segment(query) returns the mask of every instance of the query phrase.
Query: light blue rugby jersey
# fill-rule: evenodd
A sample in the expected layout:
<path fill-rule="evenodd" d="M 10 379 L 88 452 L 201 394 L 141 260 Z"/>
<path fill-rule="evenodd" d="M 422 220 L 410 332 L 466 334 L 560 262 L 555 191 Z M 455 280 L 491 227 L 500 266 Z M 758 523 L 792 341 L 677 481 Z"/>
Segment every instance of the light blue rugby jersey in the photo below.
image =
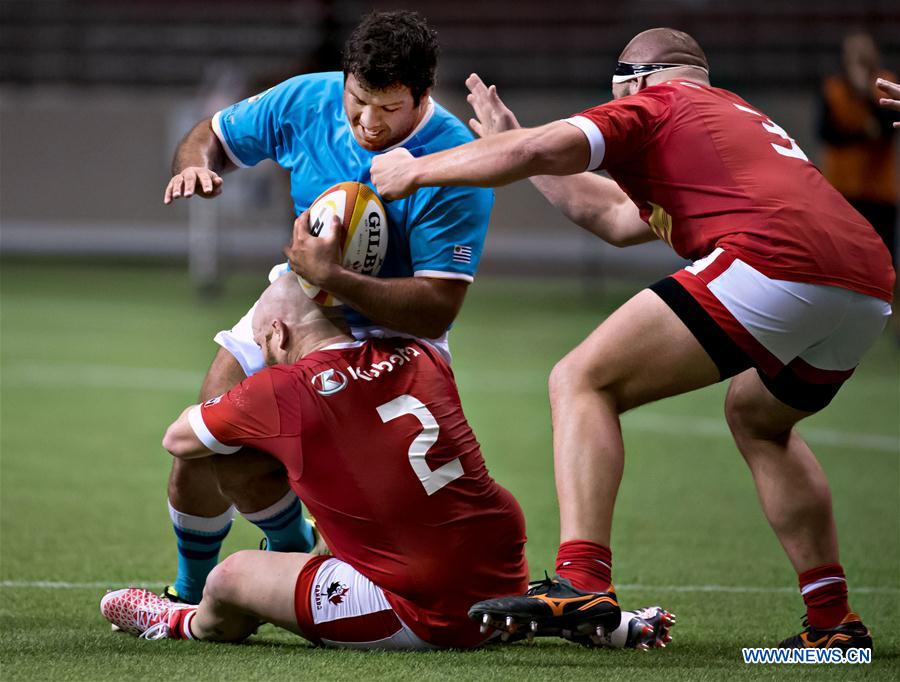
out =
<path fill-rule="evenodd" d="M 364 149 L 355 140 L 343 109 L 343 75 L 340 71 L 296 76 L 260 94 L 237 103 L 217 113 L 213 118 L 213 129 L 223 144 L 230 159 L 238 166 L 252 166 L 265 159 L 272 159 L 291 173 L 291 193 L 297 215 L 307 210 L 318 195 L 330 186 L 343 181 L 358 181 L 372 186 L 369 166 L 376 153 Z M 430 276 L 472 281 L 483 249 L 493 198 L 492 190 L 469 187 L 431 187 L 420 189 L 407 199 L 385 202 L 389 231 L 388 252 L 378 277 Z M 424 119 L 407 139 L 398 144 L 417 157 L 457 146 L 474 139 L 466 127 L 443 107 L 433 101 Z M 371 323 L 356 312 L 348 310 L 348 320 L 354 327 Z"/>

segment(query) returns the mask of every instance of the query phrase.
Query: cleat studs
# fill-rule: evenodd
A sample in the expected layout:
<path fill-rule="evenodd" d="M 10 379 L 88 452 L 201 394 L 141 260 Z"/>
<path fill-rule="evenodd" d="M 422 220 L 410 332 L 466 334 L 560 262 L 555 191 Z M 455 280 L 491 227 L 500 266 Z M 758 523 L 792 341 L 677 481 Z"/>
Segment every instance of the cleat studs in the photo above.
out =
<path fill-rule="evenodd" d="M 480 627 L 480 633 L 483 635 L 487 633 L 489 629 L 488 625 L 483 623 Z"/>
<path fill-rule="evenodd" d="M 635 648 L 639 650 L 645 651 L 649 649 L 649 646 L 645 643 L 638 643 Z"/>
<path fill-rule="evenodd" d="M 505 620 L 505 625 L 507 629 L 511 631 L 512 628 L 514 624 L 514 619 L 512 616 L 508 615 Z"/>
<path fill-rule="evenodd" d="M 533 632 L 529 631 L 526 635 L 526 639 L 529 644 L 533 644 L 535 638 L 535 634 Z"/>
<path fill-rule="evenodd" d="M 533 633 L 537 633 L 538 629 L 539 626 L 537 621 L 533 620 L 530 623 L 530 632 Z"/>
<path fill-rule="evenodd" d="M 482 624 L 485 625 L 489 625 L 490 621 L 490 616 L 488 613 L 484 613 L 482 619 Z"/>

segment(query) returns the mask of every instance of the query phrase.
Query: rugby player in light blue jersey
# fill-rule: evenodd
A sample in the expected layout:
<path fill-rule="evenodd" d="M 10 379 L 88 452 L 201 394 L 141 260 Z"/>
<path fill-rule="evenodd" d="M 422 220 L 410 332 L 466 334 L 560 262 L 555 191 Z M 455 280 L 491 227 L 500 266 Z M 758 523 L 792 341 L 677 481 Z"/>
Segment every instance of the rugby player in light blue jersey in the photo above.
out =
<path fill-rule="evenodd" d="M 343 180 L 370 183 L 370 163 L 377 154 L 402 146 L 415 156 L 441 151 L 473 139 L 465 126 L 431 98 L 438 48 L 435 33 L 416 12 L 398 11 L 369 14 L 356 28 L 345 46 L 343 72 L 300 75 L 233 105 L 198 123 L 178 146 L 173 163 L 173 176 L 165 191 L 164 203 L 196 194 L 210 199 L 223 191 L 223 173 L 271 158 L 290 173 L 291 193 L 297 215 L 303 214 L 322 191 Z M 347 305 L 346 315 L 355 336 L 408 335 L 428 340 L 448 358 L 447 331 L 460 309 L 482 252 L 493 196 L 490 190 L 464 187 L 428 188 L 400 201 L 386 203 L 389 237 L 387 256 L 377 279 L 346 270 L 336 263 L 337 245 L 335 239 L 297 234 L 288 252 L 292 268 L 312 283 L 332 293 Z M 197 604 L 236 510 L 264 531 L 270 550 L 309 552 L 317 542 L 312 527 L 303 518 L 300 502 L 290 490 L 282 467 L 273 458 L 244 450 L 240 457 L 175 460 L 168 485 L 169 508 L 178 543 L 178 578 L 165 594 L 173 599 Z M 200 400 L 213 399 L 265 365 L 250 328 L 252 311 L 233 327 L 216 335 L 219 350 L 202 384 Z"/>

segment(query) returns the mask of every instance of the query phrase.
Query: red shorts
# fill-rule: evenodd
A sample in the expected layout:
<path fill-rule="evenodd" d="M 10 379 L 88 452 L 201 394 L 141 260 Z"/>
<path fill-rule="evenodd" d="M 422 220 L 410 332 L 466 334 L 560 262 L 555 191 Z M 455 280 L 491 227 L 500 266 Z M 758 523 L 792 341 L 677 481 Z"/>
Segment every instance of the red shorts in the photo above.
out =
<path fill-rule="evenodd" d="M 315 556 L 310 558 L 301 570 L 296 583 L 294 600 L 297 622 L 304 638 L 318 645 L 351 648 L 407 650 L 428 650 L 436 648 L 415 635 L 393 610 L 386 598 L 383 590 L 347 563 L 328 556 Z"/>
<path fill-rule="evenodd" d="M 651 287 L 672 309 L 692 332 L 716 364 L 723 379 L 754 366 L 767 387 L 779 400 L 797 409 L 814 412 L 828 404 L 881 333 L 891 312 L 890 305 L 886 301 L 838 287 L 772 279 L 742 261 L 732 253 L 718 248 L 713 253 Z"/>

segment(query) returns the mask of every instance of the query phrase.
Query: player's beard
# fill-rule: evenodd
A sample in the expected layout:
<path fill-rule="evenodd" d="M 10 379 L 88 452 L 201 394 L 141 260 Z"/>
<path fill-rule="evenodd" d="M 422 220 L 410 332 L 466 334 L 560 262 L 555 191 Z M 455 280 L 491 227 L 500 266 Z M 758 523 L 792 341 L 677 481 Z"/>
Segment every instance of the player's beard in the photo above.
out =
<path fill-rule="evenodd" d="M 271 366 L 279 363 L 279 360 L 271 349 L 271 344 L 274 334 L 270 332 L 265 338 L 263 343 L 260 347 L 264 358 L 265 366 Z"/>
<path fill-rule="evenodd" d="M 278 364 L 281 364 L 281 362 L 275 354 L 267 346 L 264 350 L 264 357 L 266 366 L 270 366 Z"/>

